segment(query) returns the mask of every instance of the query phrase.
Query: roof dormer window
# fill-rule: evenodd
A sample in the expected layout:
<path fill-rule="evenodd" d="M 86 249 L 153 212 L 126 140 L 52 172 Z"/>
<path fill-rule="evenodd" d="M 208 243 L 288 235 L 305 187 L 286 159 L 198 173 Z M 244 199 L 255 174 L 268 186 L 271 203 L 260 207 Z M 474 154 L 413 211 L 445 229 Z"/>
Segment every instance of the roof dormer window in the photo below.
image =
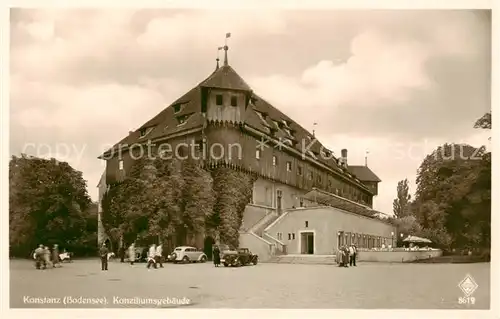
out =
<path fill-rule="evenodd" d="M 177 116 L 178 125 L 176 126 L 180 126 L 185 124 L 191 115 L 190 113 L 189 115 L 187 115 Z"/>
<path fill-rule="evenodd" d="M 179 113 L 181 111 L 182 107 L 181 106 L 183 105 L 179 104 L 177 104 L 173 106 L 174 112 L 175 113 Z"/>
<path fill-rule="evenodd" d="M 153 131 L 154 127 L 150 128 L 141 128 L 139 132 L 140 133 L 140 137 L 138 138 L 143 138 L 149 134 Z"/>

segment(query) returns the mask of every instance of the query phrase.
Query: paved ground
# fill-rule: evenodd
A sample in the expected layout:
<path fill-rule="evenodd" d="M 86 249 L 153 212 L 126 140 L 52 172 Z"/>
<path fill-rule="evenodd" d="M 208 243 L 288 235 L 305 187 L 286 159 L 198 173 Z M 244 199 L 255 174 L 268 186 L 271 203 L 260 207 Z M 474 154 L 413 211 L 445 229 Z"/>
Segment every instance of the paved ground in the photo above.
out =
<path fill-rule="evenodd" d="M 273 264 L 267 263 L 239 268 L 215 268 L 211 263 L 180 265 L 167 264 L 163 269 L 147 271 L 144 264 L 130 265 L 117 262 L 110 263 L 108 272 L 101 271 L 98 259 L 76 261 L 59 269 L 35 270 L 33 264 L 26 260 L 14 260 L 10 262 L 10 303 L 12 308 L 25 307 L 138 307 L 137 303 L 149 302 L 140 298 L 163 299 L 162 307 L 187 307 L 181 303 L 189 299 L 189 307 L 204 308 L 405 308 L 415 309 L 434 308 L 461 308 L 488 309 L 490 304 L 490 263 L 468 264 L 402 264 L 360 263 L 357 267 L 343 268 L 327 265 Z M 475 305 L 460 305 L 457 298 L 464 296 L 457 284 L 469 273 L 480 286 L 473 295 Z M 66 296 L 77 298 L 106 298 L 107 305 L 72 304 L 67 306 L 62 302 Z M 29 303 L 34 302 L 34 298 L 61 298 L 61 300 L 54 299 L 52 304 Z M 127 298 L 138 297 L 133 305 L 116 304 Z M 144 303 L 141 307 L 156 307 Z"/>

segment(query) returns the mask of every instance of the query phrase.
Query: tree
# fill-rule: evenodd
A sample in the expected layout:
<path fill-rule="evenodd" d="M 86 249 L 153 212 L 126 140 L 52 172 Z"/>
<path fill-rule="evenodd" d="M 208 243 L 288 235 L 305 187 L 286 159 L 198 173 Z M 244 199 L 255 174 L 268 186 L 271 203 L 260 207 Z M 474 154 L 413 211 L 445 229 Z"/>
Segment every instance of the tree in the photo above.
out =
<path fill-rule="evenodd" d="M 402 218 L 409 215 L 409 210 L 410 206 L 411 196 L 409 193 L 409 188 L 408 181 L 406 178 L 405 180 L 399 181 L 397 187 L 397 198 L 393 202 L 393 213 L 396 218 Z"/>
<path fill-rule="evenodd" d="M 10 248 L 13 255 L 26 256 L 39 244 L 50 245 L 59 244 L 62 248 L 81 239 L 85 232 L 87 226 L 85 213 L 89 208 L 91 201 L 86 189 L 86 183 L 81 172 L 75 170 L 67 163 L 27 156 L 23 154 L 19 157 L 13 156 L 9 164 L 9 186 L 10 190 L 9 209 Z"/>
<path fill-rule="evenodd" d="M 491 112 L 492 111 L 485 113 L 482 117 L 477 120 L 474 125 L 474 128 L 489 129 L 493 128 L 492 127 L 492 123 Z"/>
<path fill-rule="evenodd" d="M 212 174 L 213 178 L 213 188 L 215 192 L 215 201 L 213 213 L 208 219 L 207 224 L 219 230 L 221 242 L 235 247 L 239 247 L 239 230 L 241 226 L 244 211 L 246 206 L 251 200 L 255 178 L 248 174 L 224 167 L 220 167 L 213 170 Z"/>
<path fill-rule="evenodd" d="M 491 186 L 488 186 L 488 157 L 484 147 L 476 148 L 469 145 L 445 144 L 426 157 L 418 170 L 414 215 L 421 226 L 424 234 L 433 237 L 435 241 L 443 247 L 449 248 L 454 247 L 487 246 L 489 242 L 488 227 L 488 216 L 490 215 L 489 200 Z"/>

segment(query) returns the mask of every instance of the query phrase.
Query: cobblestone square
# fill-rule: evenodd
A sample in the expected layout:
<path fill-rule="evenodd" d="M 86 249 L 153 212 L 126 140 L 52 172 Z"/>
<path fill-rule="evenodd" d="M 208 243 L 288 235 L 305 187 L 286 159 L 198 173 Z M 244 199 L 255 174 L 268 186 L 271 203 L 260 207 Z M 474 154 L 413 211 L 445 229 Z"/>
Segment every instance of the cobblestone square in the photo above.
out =
<path fill-rule="evenodd" d="M 164 268 L 147 270 L 144 264 L 131 265 L 114 261 L 109 263 L 109 272 L 101 271 L 99 261 L 95 259 L 75 260 L 59 269 L 36 270 L 31 262 L 24 260 L 11 260 L 10 265 L 10 304 L 12 308 L 48 307 L 52 308 L 73 307 L 83 308 L 108 307 L 165 307 L 228 308 L 324 308 L 340 309 L 351 308 L 366 309 L 389 308 L 414 309 L 488 309 L 490 305 L 490 263 L 466 264 L 405 264 L 361 263 L 356 267 L 344 268 L 328 265 L 276 264 L 266 263 L 238 268 L 215 268 L 212 263 L 198 264 L 166 264 Z M 475 304 L 459 304 L 459 298 L 465 296 L 458 286 L 468 273 L 479 286 L 473 294 Z M 107 305 L 73 304 L 63 304 L 64 297 L 105 298 Z M 149 304 L 125 304 L 122 299 L 135 297 L 171 300 L 170 304 L 155 305 Z M 44 297 L 53 298 L 53 303 L 41 304 L 33 300 Z M 180 304 L 174 300 L 189 299 L 190 305 Z"/>

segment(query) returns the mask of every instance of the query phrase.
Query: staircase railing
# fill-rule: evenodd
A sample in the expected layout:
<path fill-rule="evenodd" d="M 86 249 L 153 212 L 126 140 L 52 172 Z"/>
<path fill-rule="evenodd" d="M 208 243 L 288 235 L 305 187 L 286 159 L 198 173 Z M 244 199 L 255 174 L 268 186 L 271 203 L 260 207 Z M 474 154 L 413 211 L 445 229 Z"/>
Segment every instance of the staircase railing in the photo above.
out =
<path fill-rule="evenodd" d="M 282 242 L 274 237 L 265 232 L 264 231 L 263 238 L 275 244 L 275 250 L 274 255 L 286 255 L 287 253 L 287 245 Z"/>

